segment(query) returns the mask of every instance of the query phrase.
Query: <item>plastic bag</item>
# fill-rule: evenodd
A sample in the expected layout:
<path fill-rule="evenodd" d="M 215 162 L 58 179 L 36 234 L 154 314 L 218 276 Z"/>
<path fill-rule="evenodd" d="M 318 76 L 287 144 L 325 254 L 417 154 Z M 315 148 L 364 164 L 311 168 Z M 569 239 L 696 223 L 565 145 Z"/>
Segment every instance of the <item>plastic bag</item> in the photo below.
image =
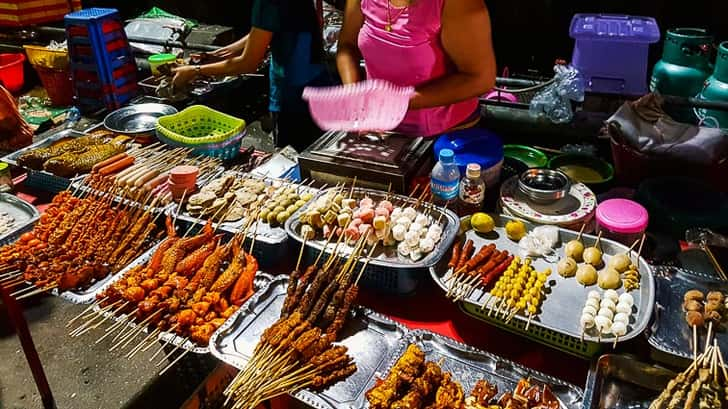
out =
<path fill-rule="evenodd" d="M 556 65 L 554 68 L 555 76 L 553 82 L 534 96 L 530 103 L 529 112 L 531 116 L 537 117 L 545 115 L 554 123 L 569 123 L 573 118 L 574 113 L 571 107 L 571 101 L 583 102 L 584 98 L 584 92 L 585 86 L 584 81 L 577 69 L 571 66 L 561 65 Z"/>
<path fill-rule="evenodd" d="M 7 151 L 14 151 L 29 145 L 32 143 L 33 135 L 33 130 L 22 117 L 20 113 L 14 97 L 2 86 L 0 86 L 0 150 Z"/>

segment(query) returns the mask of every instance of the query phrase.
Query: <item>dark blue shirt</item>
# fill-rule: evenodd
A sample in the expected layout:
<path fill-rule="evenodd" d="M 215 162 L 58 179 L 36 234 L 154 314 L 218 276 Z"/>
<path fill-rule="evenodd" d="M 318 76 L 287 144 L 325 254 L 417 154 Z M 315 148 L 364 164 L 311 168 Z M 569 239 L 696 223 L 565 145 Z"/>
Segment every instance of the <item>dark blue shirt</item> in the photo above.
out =
<path fill-rule="evenodd" d="M 325 67 L 319 59 L 319 50 L 313 49 L 321 44 L 313 35 L 320 36 L 318 23 L 312 0 L 254 0 L 251 25 L 256 28 L 272 32 L 270 74 L 270 94 L 269 111 L 274 112 L 304 112 L 308 110 L 307 104 L 300 98 L 304 87 L 314 82 L 319 82 L 325 71 Z"/>

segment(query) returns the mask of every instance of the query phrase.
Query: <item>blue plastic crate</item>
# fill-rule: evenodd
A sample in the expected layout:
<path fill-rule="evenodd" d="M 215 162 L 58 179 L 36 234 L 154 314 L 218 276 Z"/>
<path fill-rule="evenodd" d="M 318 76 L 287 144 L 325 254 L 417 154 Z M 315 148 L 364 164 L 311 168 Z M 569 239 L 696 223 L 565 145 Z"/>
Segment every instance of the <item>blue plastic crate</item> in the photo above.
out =
<path fill-rule="evenodd" d="M 135 64 L 118 11 L 114 9 L 91 8 L 68 14 L 64 21 L 70 45 L 77 44 L 87 45 L 91 48 L 90 55 L 80 55 L 74 52 L 74 47 L 69 47 L 70 59 L 74 68 L 98 73 L 99 81 L 104 85 L 112 85 L 119 86 L 130 81 L 137 82 L 134 74 L 125 75 L 121 78 L 115 79 L 113 74 L 114 70 L 121 68 L 128 64 Z M 84 26 L 86 37 L 68 34 L 78 26 Z M 111 41 L 119 41 L 125 45 L 110 52 L 107 47 Z"/>
<path fill-rule="evenodd" d="M 125 38 L 125 33 L 121 30 L 117 30 L 109 33 L 100 33 L 102 40 L 108 43 L 109 42 Z M 90 45 L 93 43 L 89 37 L 69 36 L 68 41 L 69 45 L 75 44 L 84 45 Z"/>
<path fill-rule="evenodd" d="M 117 9 L 109 8 L 86 8 L 66 15 L 63 21 L 67 24 L 71 23 L 82 24 L 89 24 L 103 19 L 112 18 L 121 19 Z"/>

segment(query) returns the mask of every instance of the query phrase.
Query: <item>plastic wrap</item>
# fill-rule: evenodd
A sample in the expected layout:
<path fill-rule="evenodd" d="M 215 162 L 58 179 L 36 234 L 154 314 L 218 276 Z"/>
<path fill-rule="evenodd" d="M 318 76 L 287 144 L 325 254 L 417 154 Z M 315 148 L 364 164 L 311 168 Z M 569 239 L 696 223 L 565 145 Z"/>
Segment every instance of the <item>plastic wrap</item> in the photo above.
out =
<path fill-rule="evenodd" d="M 582 102 L 584 98 L 584 92 L 585 86 L 584 81 L 578 70 L 571 66 L 561 65 L 556 65 L 554 68 L 555 76 L 552 83 L 535 95 L 531 101 L 529 109 L 530 114 L 535 117 L 544 116 L 548 117 L 553 123 L 569 123 L 573 118 L 574 113 L 571 107 L 571 101 Z"/>

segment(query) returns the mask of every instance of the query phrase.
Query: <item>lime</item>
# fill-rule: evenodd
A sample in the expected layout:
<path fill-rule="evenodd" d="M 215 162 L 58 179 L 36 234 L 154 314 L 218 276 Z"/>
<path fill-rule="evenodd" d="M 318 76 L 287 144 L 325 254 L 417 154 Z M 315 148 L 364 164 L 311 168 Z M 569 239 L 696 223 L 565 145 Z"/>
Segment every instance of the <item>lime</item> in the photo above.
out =
<path fill-rule="evenodd" d="M 526 234 L 526 226 L 522 221 L 518 220 L 513 220 L 506 223 L 505 227 L 508 238 L 515 241 L 520 241 Z"/>
<path fill-rule="evenodd" d="M 459 228 L 458 235 L 462 235 L 464 234 L 471 229 L 471 216 L 469 215 L 462 218 L 461 219 Z"/>
<path fill-rule="evenodd" d="M 495 226 L 495 222 L 490 215 L 480 212 L 472 215 L 471 218 L 471 225 L 474 230 L 480 233 L 487 233 L 492 232 Z"/>

